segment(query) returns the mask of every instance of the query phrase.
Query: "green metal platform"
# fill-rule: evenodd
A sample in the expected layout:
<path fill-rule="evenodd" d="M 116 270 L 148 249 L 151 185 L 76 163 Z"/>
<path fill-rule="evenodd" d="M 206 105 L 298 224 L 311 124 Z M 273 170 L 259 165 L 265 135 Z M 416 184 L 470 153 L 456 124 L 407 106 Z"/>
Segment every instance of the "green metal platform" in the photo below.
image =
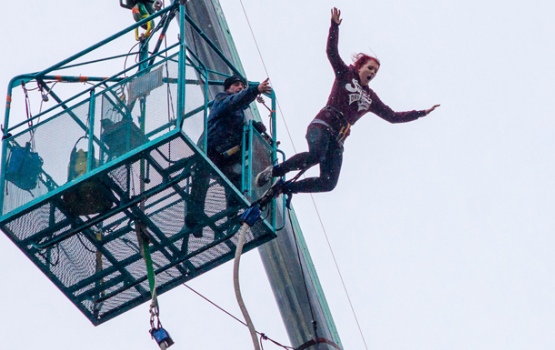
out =
<path fill-rule="evenodd" d="M 250 125 L 245 127 L 243 147 L 243 185 L 236 189 L 204 154 L 206 119 L 210 101 L 226 77 L 237 71 L 204 32 L 187 16 L 185 7 L 177 2 L 154 15 L 155 31 L 136 45 L 133 34 L 146 20 L 140 22 L 74 56 L 41 72 L 16 77 L 10 82 L 3 135 L 0 181 L 0 228 L 96 326 L 150 299 L 147 271 L 138 234 L 139 226 L 145 228 L 156 275 L 157 293 L 161 294 L 233 258 L 239 224 L 238 215 L 262 194 L 252 189 L 253 175 L 265 168 L 276 157 L 275 141 L 262 136 Z M 27 144 L 41 157 L 42 165 L 37 176 L 25 185 L 13 176 L 15 154 Z M 250 228 L 244 250 L 247 251 L 276 237 L 276 217 L 274 203 L 259 222 Z M 194 203 L 190 197 L 194 165 L 200 162 L 210 165 L 210 185 L 205 203 Z M 184 216 L 193 208 L 205 213 L 198 227 L 190 228 L 184 224 Z M 211 62 L 201 59 L 208 54 L 196 51 L 197 45 L 186 45 L 186 36 L 204 40 L 210 49 Z M 170 37 L 172 19 L 178 31 L 172 35 L 183 39 L 169 45 L 164 38 Z M 237 206 L 227 208 L 226 196 L 234 196 Z"/>

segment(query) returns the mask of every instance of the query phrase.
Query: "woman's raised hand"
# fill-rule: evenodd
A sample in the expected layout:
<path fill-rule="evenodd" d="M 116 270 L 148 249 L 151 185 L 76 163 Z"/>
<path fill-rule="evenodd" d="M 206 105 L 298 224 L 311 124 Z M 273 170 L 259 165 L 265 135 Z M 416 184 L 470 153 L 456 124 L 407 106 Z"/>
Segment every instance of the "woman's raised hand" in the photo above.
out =
<path fill-rule="evenodd" d="M 340 25 L 342 21 L 341 17 L 340 19 L 341 12 L 340 10 L 334 7 L 331 11 L 331 17 L 332 21 L 333 21 L 338 25 Z"/>

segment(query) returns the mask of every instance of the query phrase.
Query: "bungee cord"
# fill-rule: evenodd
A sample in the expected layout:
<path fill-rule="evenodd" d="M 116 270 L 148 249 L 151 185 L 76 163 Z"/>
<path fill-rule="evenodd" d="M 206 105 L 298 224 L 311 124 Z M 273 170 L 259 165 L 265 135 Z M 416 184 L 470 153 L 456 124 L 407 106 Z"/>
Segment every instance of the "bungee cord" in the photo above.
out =
<path fill-rule="evenodd" d="M 260 345 L 257 337 L 255 328 L 252 320 L 249 314 L 241 294 L 239 279 L 239 268 L 240 260 L 243 248 L 246 238 L 246 233 L 250 225 L 243 223 L 239 232 L 234 261 L 233 272 L 233 281 L 236 298 L 252 338 L 253 344 L 255 350 L 260 350 Z"/>

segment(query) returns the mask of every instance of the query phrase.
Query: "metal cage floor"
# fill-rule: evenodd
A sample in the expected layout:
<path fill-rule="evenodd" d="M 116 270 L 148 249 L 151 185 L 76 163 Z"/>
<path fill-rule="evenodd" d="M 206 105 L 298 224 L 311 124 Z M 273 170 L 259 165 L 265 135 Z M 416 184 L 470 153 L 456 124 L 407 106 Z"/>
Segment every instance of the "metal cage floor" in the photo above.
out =
<path fill-rule="evenodd" d="M 210 185 L 205 204 L 190 202 L 191 169 L 195 162 L 207 162 L 206 158 L 198 153 L 184 134 L 177 130 L 141 146 L 126 155 L 106 164 L 35 201 L 21 211 L 14 211 L 0 223 L 2 229 L 19 247 L 96 326 L 150 299 L 150 293 L 145 262 L 142 257 L 135 227 L 138 222 L 144 225 L 149 237 L 158 295 L 232 259 L 235 251 L 236 235 L 240 225 L 237 213 L 248 207 L 248 202 L 214 169 L 210 176 Z M 84 215 L 76 214 L 85 203 L 68 202 L 68 193 L 83 185 L 95 185 L 94 190 L 100 197 L 109 198 L 110 208 L 100 213 Z M 275 237 L 275 232 L 265 221 L 260 220 L 248 231 L 245 252 Z M 206 218 L 200 223 L 203 237 L 195 237 L 184 222 L 184 216 L 196 205 L 202 205 Z M 226 209 L 226 187 L 240 205 Z"/>

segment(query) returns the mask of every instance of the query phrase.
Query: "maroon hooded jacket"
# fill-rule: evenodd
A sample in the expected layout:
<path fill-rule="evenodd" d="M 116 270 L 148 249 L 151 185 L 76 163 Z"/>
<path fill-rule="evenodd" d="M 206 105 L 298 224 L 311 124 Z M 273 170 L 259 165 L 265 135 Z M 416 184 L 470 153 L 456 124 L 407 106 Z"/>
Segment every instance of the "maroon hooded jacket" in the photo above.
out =
<path fill-rule="evenodd" d="M 366 113 L 371 112 L 391 123 L 401 123 L 415 120 L 425 115 L 425 110 L 418 111 L 396 112 L 382 102 L 374 91 L 367 86 L 361 86 L 357 69 L 352 65 L 347 66 L 340 57 L 338 51 L 338 43 L 339 25 L 331 21 L 327 45 L 327 56 L 334 70 L 335 78 L 327 103 L 327 107 L 332 107 L 322 109 L 317 115 L 312 123 L 319 123 L 322 121 L 337 132 L 345 125 L 345 121 L 352 125 Z M 342 112 L 342 116 L 338 113 Z"/>

